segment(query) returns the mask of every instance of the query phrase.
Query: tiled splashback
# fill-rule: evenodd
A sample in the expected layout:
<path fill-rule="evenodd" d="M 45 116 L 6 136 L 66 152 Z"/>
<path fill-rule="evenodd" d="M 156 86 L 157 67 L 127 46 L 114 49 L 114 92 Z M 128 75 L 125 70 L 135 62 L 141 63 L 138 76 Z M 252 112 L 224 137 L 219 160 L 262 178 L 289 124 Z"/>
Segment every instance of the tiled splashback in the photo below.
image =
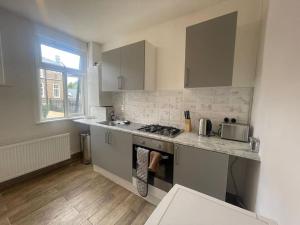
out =
<path fill-rule="evenodd" d="M 192 124 L 194 130 L 198 130 L 198 122 L 200 118 L 208 118 L 212 120 L 214 130 L 218 130 L 218 125 L 222 122 L 225 117 L 236 118 L 238 122 L 248 123 L 250 119 L 250 114 L 253 92 L 253 88 L 243 88 L 221 87 L 219 88 L 209 88 L 187 89 L 176 91 L 158 91 L 154 92 L 140 91 L 130 91 L 113 93 L 113 105 L 116 115 L 121 119 L 126 119 L 134 122 L 146 124 L 155 123 L 183 128 L 184 122 L 184 110 L 190 110 L 191 114 Z"/>

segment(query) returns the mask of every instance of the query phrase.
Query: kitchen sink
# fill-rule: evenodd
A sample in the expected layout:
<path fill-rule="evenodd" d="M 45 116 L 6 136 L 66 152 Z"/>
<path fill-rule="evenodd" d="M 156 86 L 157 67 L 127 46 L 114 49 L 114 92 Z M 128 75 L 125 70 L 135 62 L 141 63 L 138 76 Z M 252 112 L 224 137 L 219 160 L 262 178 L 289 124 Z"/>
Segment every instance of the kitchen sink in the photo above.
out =
<path fill-rule="evenodd" d="M 125 125 L 127 123 L 125 121 L 117 120 L 115 121 L 107 121 L 97 122 L 100 124 L 111 126 L 121 125 Z"/>

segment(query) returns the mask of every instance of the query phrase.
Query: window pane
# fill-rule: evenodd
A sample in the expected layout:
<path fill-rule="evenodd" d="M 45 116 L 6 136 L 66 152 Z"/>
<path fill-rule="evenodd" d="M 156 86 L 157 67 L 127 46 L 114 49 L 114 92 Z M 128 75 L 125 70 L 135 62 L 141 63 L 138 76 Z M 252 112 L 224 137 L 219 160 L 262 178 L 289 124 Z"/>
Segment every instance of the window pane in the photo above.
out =
<path fill-rule="evenodd" d="M 80 56 L 76 54 L 75 54 L 65 51 L 55 48 L 42 44 L 41 43 L 41 48 L 42 62 L 55 65 L 58 66 L 65 67 L 78 70 L 80 69 Z"/>
<path fill-rule="evenodd" d="M 40 72 L 41 95 L 41 105 L 42 119 L 46 119 L 61 118 L 65 116 L 64 109 L 63 81 L 63 77 L 62 73 L 48 70 L 45 70 L 41 69 Z"/>
<path fill-rule="evenodd" d="M 81 85 L 81 80 L 80 78 L 76 76 L 68 75 L 67 80 L 67 84 L 68 102 L 68 110 L 70 115 L 75 114 L 82 114 L 82 104 Z"/>
<path fill-rule="evenodd" d="M 60 92 L 61 88 L 59 83 L 55 82 L 54 84 L 53 82 L 53 98 L 60 98 Z"/>

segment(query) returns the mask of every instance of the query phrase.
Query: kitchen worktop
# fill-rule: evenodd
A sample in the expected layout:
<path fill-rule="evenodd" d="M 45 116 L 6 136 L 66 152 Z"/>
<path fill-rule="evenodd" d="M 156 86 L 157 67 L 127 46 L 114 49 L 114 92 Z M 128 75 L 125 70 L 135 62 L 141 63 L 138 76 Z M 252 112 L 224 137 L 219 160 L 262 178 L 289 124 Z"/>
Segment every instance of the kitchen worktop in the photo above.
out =
<path fill-rule="evenodd" d="M 143 126 L 145 124 L 132 123 L 128 125 L 122 125 L 110 126 L 97 123 L 102 121 L 95 119 L 77 119 L 79 120 L 74 120 L 74 122 L 83 124 L 87 125 L 105 127 L 105 128 L 117 130 L 127 132 L 132 134 L 156 139 L 184 145 L 206 150 L 217 152 L 249 159 L 253 160 L 260 161 L 259 154 L 251 151 L 248 143 L 244 143 L 235 141 L 225 140 L 218 137 L 204 137 L 200 136 L 196 133 L 188 132 L 184 132 L 174 138 L 167 137 L 159 135 L 138 131 L 137 129 Z"/>
<path fill-rule="evenodd" d="M 227 225 L 237 224 L 248 225 L 277 225 L 274 221 L 260 216 L 255 213 L 237 207 L 186 187 L 176 184 L 161 201 L 147 221 L 144 225 L 180 225 L 184 224 L 189 225 L 214 225 L 218 224 Z"/>

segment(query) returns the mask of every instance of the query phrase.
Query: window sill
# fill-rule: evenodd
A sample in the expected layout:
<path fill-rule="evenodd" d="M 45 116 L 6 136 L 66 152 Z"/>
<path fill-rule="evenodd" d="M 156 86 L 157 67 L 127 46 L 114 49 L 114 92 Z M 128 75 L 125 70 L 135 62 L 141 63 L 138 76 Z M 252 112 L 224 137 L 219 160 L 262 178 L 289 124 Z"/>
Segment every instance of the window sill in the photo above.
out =
<path fill-rule="evenodd" d="M 43 124 L 55 122 L 64 121 L 68 121 L 78 119 L 82 119 L 86 117 L 82 115 L 83 116 L 76 116 L 68 118 L 60 118 L 48 120 L 37 121 L 36 124 Z"/>

